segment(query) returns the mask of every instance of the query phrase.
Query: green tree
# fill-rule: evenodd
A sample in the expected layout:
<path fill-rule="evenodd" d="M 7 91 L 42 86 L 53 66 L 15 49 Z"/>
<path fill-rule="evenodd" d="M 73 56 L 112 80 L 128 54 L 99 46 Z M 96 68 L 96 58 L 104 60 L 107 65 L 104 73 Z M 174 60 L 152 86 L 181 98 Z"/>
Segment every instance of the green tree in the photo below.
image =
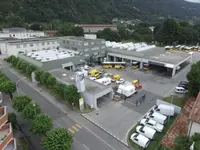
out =
<path fill-rule="evenodd" d="M 121 38 L 118 32 L 114 31 L 109 28 L 104 29 L 103 31 L 99 31 L 96 33 L 98 38 L 102 38 L 109 41 L 114 41 L 118 42 L 121 41 Z"/>
<path fill-rule="evenodd" d="M 57 82 L 56 82 L 55 86 L 53 88 L 54 93 L 62 97 L 63 99 L 64 95 L 64 91 L 65 85 L 61 83 Z"/>
<path fill-rule="evenodd" d="M 174 141 L 174 149 L 177 150 L 189 150 L 192 143 L 191 142 L 189 138 L 190 137 L 184 136 L 177 136 Z"/>
<path fill-rule="evenodd" d="M 49 76 L 50 76 L 52 75 L 48 72 L 42 72 L 41 77 L 40 75 L 40 80 L 42 84 L 47 86 L 47 80 Z"/>
<path fill-rule="evenodd" d="M 200 80 L 199 82 L 200 76 L 200 61 L 192 65 L 190 72 L 187 74 L 187 79 L 189 83 L 188 82 L 188 87 L 189 93 L 191 96 L 195 96 L 195 97 L 197 96 L 199 91 L 200 91 Z"/>
<path fill-rule="evenodd" d="M 19 60 L 20 62 L 20 59 L 18 58 L 14 59 L 13 58 L 11 63 L 13 67 L 16 67 L 18 63 Z"/>
<path fill-rule="evenodd" d="M 71 134 L 69 133 L 67 129 L 63 128 L 58 128 L 52 131 L 47 133 L 46 136 L 43 137 L 41 145 L 45 150 L 70 150 L 72 145 L 72 141 L 73 142 Z"/>
<path fill-rule="evenodd" d="M 41 76 L 43 72 L 38 70 L 36 70 L 35 72 L 34 70 L 35 76 L 36 81 L 41 82 L 40 77 Z"/>
<path fill-rule="evenodd" d="M 76 26 L 78 27 L 73 27 L 72 30 L 72 35 L 75 36 L 83 36 L 84 35 L 84 31 L 82 27 L 80 27 Z"/>
<path fill-rule="evenodd" d="M 38 23 L 34 23 L 30 25 L 30 29 L 33 30 L 40 31 L 42 26 Z"/>
<path fill-rule="evenodd" d="M 53 125 L 52 120 L 47 114 L 40 114 L 38 115 L 37 115 L 35 119 L 31 122 L 31 130 L 30 130 L 33 134 L 40 135 L 45 134 L 52 129 Z"/>
<path fill-rule="evenodd" d="M 30 103 L 27 105 L 26 106 L 23 110 L 22 113 L 23 118 L 29 120 L 30 121 L 34 119 L 35 119 L 35 118 L 40 112 L 40 108 L 39 104 L 35 103 Z"/>
<path fill-rule="evenodd" d="M 25 107 L 31 102 L 31 100 L 28 96 L 24 95 L 26 96 L 19 95 L 21 96 L 16 96 L 13 98 L 13 102 L 12 107 L 18 112 L 22 112 Z"/>
<path fill-rule="evenodd" d="M 15 59 L 17 58 L 13 55 L 12 55 L 10 56 L 5 60 L 9 63 L 10 63 Z"/>
<path fill-rule="evenodd" d="M 6 81 L 1 83 L 0 86 L 0 91 L 4 93 L 9 94 L 12 101 L 13 95 L 12 93 L 16 91 L 16 87 L 15 83 L 12 82 L 8 80 Z"/>
<path fill-rule="evenodd" d="M 17 118 L 15 113 L 9 113 L 8 116 L 8 123 L 11 123 L 14 130 L 15 129 L 17 128 Z"/>
<path fill-rule="evenodd" d="M 64 99 L 67 100 L 71 105 L 73 103 L 77 105 L 79 101 L 79 100 L 81 97 L 80 93 L 77 92 L 77 87 L 74 85 L 68 85 L 70 86 L 65 86 L 64 91 Z"/>
<path fill-rule="evenodd" d="M 58 28 L 58 32 L 56 33 L 60 36 L 69 36 L 73 35 L 73 33 L 72 29 L 74 28 L 74 24 L 67 22 L 65 22 L 61 24 L 60 25 Z"/>
<path fill-rule="evenodd" d="M 51 75 L 47 78 L 47 81 L 46 82 L 48 87 L 50 88 L 54 86 L 55 86 L 56 82 L 56 78 Z"/>
<path fill-rule="evenodd" d="M 36 68 L 32 65 L 28 65 L 26 68 L 26 74 L 30 76 L 31 76 L 31 73 L 35 71 Z"/>

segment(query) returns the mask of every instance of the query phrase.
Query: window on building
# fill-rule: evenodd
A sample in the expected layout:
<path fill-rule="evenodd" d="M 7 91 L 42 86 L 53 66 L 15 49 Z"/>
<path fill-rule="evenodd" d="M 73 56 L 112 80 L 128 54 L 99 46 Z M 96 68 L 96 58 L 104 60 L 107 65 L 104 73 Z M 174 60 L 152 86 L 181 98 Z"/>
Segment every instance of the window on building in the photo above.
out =
<path fill-rule="evenodd" d="M 16 45 L 17 48 L 20 48 L 20 45 Z"/>
<path fill-rule="evenodd" d="M 33 47 L 33 44 L 30 44 L 30 47 Z"/>
<path fill-rule="evenodd" d="M 43 45 L 46 43 L 42 42 L 42 46 Z"/>
<path fill-rule="evenodd" d="M 27 44 L 23 44 L 24 49 L 26 46 L 27 48 Z"/>
<path fill-rule="evenodd" d="M 51 44 L 49 43 L 51 42 L 47 42 L 47 45 Z"/>

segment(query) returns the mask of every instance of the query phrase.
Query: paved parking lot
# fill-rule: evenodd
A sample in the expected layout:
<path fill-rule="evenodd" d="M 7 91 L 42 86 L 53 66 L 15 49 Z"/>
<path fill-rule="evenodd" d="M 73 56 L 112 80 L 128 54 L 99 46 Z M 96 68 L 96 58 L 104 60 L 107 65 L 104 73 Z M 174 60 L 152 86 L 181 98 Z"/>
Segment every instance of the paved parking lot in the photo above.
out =
<path fill-rule="evenodd" d="M 121 101 L 117 102 L 111 101 L 97 110 L 88 114 L 83 114 L 83 116 L 110 134 L 116 138 L 120 141 L 127 145 L 127 136 L 128 132 L 137 122 L 156 102 L 156 99 L 160 97 L 158 96 L 153 94 L 142 90 L 135 95 L 129 98 L 125 101 Z M 135 100 L 140 99 L 144 94 L 145 92 L 146 96 L 146 97 L 143 103 L 139 104 L 136 107 L 135 103 Z"/>

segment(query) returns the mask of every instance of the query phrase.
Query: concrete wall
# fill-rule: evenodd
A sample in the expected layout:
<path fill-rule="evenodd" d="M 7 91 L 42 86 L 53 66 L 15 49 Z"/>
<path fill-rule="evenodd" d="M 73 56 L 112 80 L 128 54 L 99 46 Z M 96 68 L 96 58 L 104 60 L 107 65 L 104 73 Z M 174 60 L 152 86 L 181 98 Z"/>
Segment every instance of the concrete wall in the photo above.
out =
<path fill-rule="evenodd" d="M 191 136 L 195 134 L 193 133 L 200 133 L 200 124 L 192 121 L 191 120 L 189 124 L 188 135 Z"/>
<path fill-rule="evenodd" d="M 43 32 L 21 32 L 17 33 L 19 32 L 13 33 L 15 32 L 11 33 L 10 32 L 8 33 L 0 33 L 0 38 L 7 38 L 11 37 L 19 39 L 26 39 L 30 38 L 41 37 L 45 36 L 45 33 Z"/>
<path fill-rule="evenodd" d="M 175 113 L 178 114 L 180 113 L 181 109 L 181 107 L 177 106 L 167 102 L 157 99 L 156 104 L 157 105 L 162 104 L 171 105 L 169 106 L 174 106 Z"/>
<path fill-rule="evenodd" d="M 93 97 L 95 96 L 87 92 L 83 92 L 82 95 L 85 103 L 87 104 L 92 108 L 97 109 L 96 104 L 97 106 L 96 102 L 97 104 L 97 100 Z"/>

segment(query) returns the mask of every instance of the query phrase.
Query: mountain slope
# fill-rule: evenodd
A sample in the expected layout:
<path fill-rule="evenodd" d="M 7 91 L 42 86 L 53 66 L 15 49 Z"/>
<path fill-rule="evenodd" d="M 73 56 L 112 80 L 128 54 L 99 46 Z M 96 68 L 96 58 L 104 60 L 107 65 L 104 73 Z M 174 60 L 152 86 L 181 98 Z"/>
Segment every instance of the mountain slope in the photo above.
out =
<path fill-rule="evenodd" d="M 4 17 L 11 13 L 21 17 L 27 22 L 43 22 L 50 21 L 54 19 L 58 19 L 80 23 L 106 23 L 110 22 L 113 18 L 134 19 L 149 20 L 161 17 L 175 17 L 179 19 L 189 19 L 200 16 L 200 4 L 190 3 L 183 0 L 0 0 L 0 15 Z"/>

